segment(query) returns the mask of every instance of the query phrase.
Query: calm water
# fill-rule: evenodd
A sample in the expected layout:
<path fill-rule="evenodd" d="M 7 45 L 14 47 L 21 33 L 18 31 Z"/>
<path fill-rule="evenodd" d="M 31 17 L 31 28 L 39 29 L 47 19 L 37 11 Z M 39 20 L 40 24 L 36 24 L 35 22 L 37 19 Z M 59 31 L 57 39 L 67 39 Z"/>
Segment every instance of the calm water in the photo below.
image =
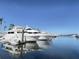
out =
<path fill-rule="evenodd" d="M 61 38 L 56 38 L 56 40 L 53 40 L 51 43 L 51 48 L 49 48 L 46 50 L 39 52 L 40 51 L 36 52 L 31 52 L 17 58 L 13 56 L 12 57 L 10 53 L 9 55 L 9 53 L 5 51 L 0 48 L 0 59 L 7 59 L 5 58 L 10 59 L 79 59 L 79 40 L 74 38 L 66 37 L 59 37 Z"/>

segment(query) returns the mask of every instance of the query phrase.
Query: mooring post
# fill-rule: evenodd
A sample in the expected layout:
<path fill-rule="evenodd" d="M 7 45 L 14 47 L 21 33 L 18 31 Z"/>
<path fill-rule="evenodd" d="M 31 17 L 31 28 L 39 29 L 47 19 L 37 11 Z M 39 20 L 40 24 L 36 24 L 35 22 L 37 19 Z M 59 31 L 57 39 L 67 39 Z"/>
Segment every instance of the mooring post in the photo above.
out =
<path fill-rule="evenodd" d="M 22 29 L 22 42 L 21 40 L 22 44 L 24 41 L 24 29 Z M 23 55 L 23 45 L 21 47 L 21 55 Z"/>

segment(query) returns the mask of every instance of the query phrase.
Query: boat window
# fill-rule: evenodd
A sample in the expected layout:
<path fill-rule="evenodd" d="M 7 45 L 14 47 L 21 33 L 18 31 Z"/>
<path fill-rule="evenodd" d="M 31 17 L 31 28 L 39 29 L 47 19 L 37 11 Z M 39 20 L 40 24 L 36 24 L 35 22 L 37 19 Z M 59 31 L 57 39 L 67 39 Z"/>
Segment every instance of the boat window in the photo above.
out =
<path fill-rule="evenodd" d="M 15 51 L 20 52 L 20 50 L 19 49 L 15 49 Z"/>
<path fill-rule="evenodd" d="M 24 33 L 33 34 L 37 34 L 41 32 L 27 32 L 25 31 Z M 16 32 L 18 33 L 22 33 L 23 32 Z"/>
<path fill-rule="evenodd" d="M 27 32 L 30 34 L 32 34 L 32 32 Z"/>
<path fill-rule="evenodd" d="M 11 50 L 12 50 L 12 48 L 6 47 L 6 49 Z"/>
<path fill-rule="evenodd" d="M 26 33 L 33 34 L 37 34 L 41 32 L 28 32 Z"/>
<path fill-rule="evenodd" d="M 37 34 L 41 32 L 39 32 L 34 32 L 34 34 Z"/>
<path fill-rule="evenodd" d="M 18 33 L 22 33 L 23 32 L 16 32 Z M 29 32 L 25 32 L 23 33 L 28 33 Z"/>
<path fill-rule="evenodd" d="M 16 32 L 19 33 L 23 33 L 21 32 Z"/>
<path fill-rule="evenodd" d="M 30 28 L 26 29 L 29 30 L 33 30 Z"/>
<path fill-rule="evenodd" d="M 14 32 L 8 32 L 8 34 L 14 34 Z"/>
<path fill-rule="evenodd" d="M 27 43 L 36 43 L 36 41 L 27 41 Z"/>

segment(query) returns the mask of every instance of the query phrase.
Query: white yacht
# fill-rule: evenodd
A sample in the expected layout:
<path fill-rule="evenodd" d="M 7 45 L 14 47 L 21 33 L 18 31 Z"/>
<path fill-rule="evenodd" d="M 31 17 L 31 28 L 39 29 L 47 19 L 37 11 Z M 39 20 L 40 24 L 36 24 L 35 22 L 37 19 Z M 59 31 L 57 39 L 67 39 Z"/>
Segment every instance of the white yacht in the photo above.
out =
<path fill-rule="evenodd" d="M 25 28 L 21 26 L 15 26 L 10 30 L 6 31 L 6 33 L 0 38 L 0 42 L 3 43 L 3 47 L 5 48 L 2 48 L 9 52 L 15 54 L 20 54 L 22 51 L 22 53 L 26 53 L 30 51 L 41 50 L 39 49 L 44 49 L 48 48 L 53 37 L 52 38 L 52 34 L 38 30 L 31 27 L 28 27 L 28 26 Z"/>

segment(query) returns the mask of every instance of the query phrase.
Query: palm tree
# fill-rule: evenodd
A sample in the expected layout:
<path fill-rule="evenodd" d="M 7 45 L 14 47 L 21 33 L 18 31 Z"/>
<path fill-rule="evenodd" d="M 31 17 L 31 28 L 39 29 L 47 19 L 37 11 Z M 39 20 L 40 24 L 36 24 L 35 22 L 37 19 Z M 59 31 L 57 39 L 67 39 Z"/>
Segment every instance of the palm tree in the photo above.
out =
<path fill-rule="evenodd" d="M 14 24 L 10 24 L 9 26 L 9 30 L 11 30 L 15 25 Z"/>
<path fill-rule="evenodd" d="M 0 19 L 0 25 L 2 25 L 2 23 L 3 19 L 1 17 Z"/>
<path fill-rule="evenodd" d="M 0 18 L 0 32 L 1 30 L 2 24 L 3 20 L 4 19 Z"/>

